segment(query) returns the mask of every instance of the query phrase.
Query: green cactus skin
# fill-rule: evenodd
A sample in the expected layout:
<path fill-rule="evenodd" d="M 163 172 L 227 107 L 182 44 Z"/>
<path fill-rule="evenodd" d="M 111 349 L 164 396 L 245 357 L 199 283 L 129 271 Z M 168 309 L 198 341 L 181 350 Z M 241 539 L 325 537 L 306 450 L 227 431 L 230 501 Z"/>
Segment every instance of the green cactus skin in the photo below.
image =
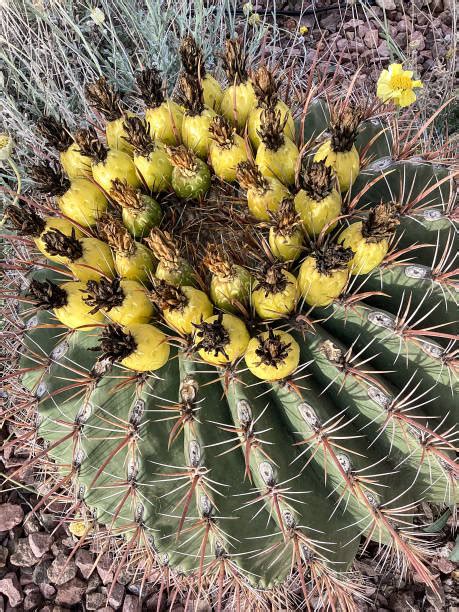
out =
<path fill-rule="evenodd" d="M 97 332 L 65 331 L 48 311 L 33 312 L 29 303 L 23 307 L 24 330 L 20 364 L 22 385 L 36 398 L 38 413 L 37 434 L 47 442 L 47 457 L 53 460 L 76 498 L 93 511 L 95 520 L 112 534 L 122 536 L 126 551 L 138 551 L 144 571 L 148 568 L 201 592 L 220 609 L 224 602 L 235 610 L 258 610 L 275 603 L 293 601 L 285 590 L 301 592 L 300 598 L 318 598 L 323 608 L 339 605 L 344 610 L 354 610 L 353 596 L 358 590 L 349 573 L 362 538 L 378 541 L 389 558 L 403 558 L 429 584 L 432 578 L 423 563 L 427 549 L 413 523 L 416 503 L 421 499 L 441 505 L 453 505 L 458 499 L 453 430 L 457 423 L 457 383 L 453 347 L 457 308 L 457 286 L 448 274 L 448 262 L 455 254 L 451 217 L 445 210 L 451 195 L 448 180 L 423 197 L 422 193 L 448 174 L 445 169 L 416 161 L 391 162 L 392 140 L 379 121 L 365 122 L 356 143 L 369 161 L 354 185 L 351 198 L 377 176 L 384 176 L 359 199 L 356 209 L 381 199 L 404 199 L 399 185 L 414 180 L 419 202 L 400 218 L 398 249 L 408 248 L 409 261 L 389 254 L 381 267 L 350 285 L 346 293 L 326 308 L 299 311 L 277 325 L 292 331 L 301 348 L 302 364 L 291 380 L 269 384 L 256 379 L 239 363 L 225 371 L 209 367 L 187 351 L 175 351 L 168 363 L 156 373 L 138 375 L 117 365 L 104 371 L 98 360 Z M 322 101 L 313 101 L 304 122 L 304 142 L 321 133 L 327 126 L 329 111 Z M 32 272 L 40 278 L 59 278 L 59 272 L 51 269 Z"/>

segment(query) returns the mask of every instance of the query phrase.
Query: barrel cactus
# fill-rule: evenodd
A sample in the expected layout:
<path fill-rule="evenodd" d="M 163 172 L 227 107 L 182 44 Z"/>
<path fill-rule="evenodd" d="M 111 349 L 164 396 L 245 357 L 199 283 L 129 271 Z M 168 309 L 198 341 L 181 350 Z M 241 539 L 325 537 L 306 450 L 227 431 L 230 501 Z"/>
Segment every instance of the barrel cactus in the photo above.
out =
<path fill-rule="evenodd" d="M 174 584 L 189 602 L 201 596 L 217 609 L 244 610 L 294 607 L 354 609 L 360 583 L 351 566 L 360 546 L 376 542 L 382 565 L 416 571 L 428 585 L 434 583 L 425 562 L 430 549 L 416 518 L 416 505 L 423 500 L 445 507 L 456 502 L 458 473 L 454 462 L 456 362 L 454 349 L 456 309 L 453 175 L 422 146 L 420 135 L 402 134 L 394 107 L 367 103 L 355 91 L 337 100 L 314 86 L 285 105 L 283 76 L 264 69 L 250 76 L 240 41 L 227 41 L 225 67 L 231 81 L 220 102 L 208 108 L 209 88 L 219 84 L 204 72 L 199 46 L 189 38 L 182 47 L 184 107 L 160 94 L 156 69 L 139 76 L 143 100 L 158 99 L 167 112 L 156 128 L 136 117 L 119 103 L 120 94 L 104 80 L 86 87 L 90 104 L 105 105 L 108 131 L 81 128 L 74 136 L 55 118 L 44 117 L 38 128 L 60 152 L 63 169 L 45 172 L 50 179 L 5 208 L 12 245 L 10 306 L 18 366 L 10 382 L 14 421 L 31 412 L 37 416 L 21 441 L 39 440 L 41 446 L 19 470 L 46 460 L 56 466 L 44 500 L 63 489 L 71 503 L 65 521 L 82 521 L 77 547 L 98 532 L 118 541 L 117 569 L 128 566 L 166 587 Z M 62 209 L 62 196 L 77 180 L 81 194 Z M 163 187 L 147 189 L 146 173 Z M 170 138 L 160 138 L 165 120 Z M 257 127 L 249 140 L 246 125 Z M 210 165 L 218 158 L 218 174 Z"/>

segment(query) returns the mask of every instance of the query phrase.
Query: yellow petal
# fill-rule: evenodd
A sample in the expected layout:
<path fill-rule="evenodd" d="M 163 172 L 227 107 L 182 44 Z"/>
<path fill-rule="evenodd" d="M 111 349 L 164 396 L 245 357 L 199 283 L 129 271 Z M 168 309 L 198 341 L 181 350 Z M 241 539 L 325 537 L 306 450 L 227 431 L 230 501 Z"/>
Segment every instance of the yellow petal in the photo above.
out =
<path fill-rule="evenodd" d="M 377 88 L 377 96 L 381 98 L 387 98 L 392 92 L 393 91 L 388 82 L 379 82 Z"/>
<path fill-rule="evenodd" d="M 389 65 L 389 72 L 391 75 L 391 76 L 395 75 L 399 75 L 403 73 L 403 68 L 401 64 L 396 63 Z"/>
<path fill-rule="evenodd" d="M 413 88 L 423 88 L 423 84 L 421 80 L 417 80 L 413 81 Z"/>
<path fill-rule="evenodd" d="M 406 107 L 410 105 L 416 101 L 416 96 L 412 90 L 406 90 L 402 92 L 401 93 L 399 103 L 400 107 Z"/>

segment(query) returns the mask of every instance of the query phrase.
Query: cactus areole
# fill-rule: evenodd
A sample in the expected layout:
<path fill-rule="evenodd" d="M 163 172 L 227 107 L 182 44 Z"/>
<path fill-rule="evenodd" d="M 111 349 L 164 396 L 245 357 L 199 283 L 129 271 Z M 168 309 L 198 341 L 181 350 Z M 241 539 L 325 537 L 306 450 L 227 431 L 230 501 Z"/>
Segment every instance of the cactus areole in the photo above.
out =
<path fill-rule="evenodd" d="M 6 302 L 16 368 L 5 384 L 11 403 L 8 415 L 32 455 L 16 472 L 31 466 L 47 480 L 48 499 L 58 492 L 66 503 L 65 522 L 82 521 L 89 527 L 78 531 L 80 546 L 98 535 L 117 544 L 120 564 L 192 598 L 203 597 L 215 610 L 316 609 L 356 610 L 361 581 L 351 567 L 360 546 L 376 541 L 383 563 L 417 573 L 427 585 L 434 582 L 426 563 L 428 542 L 413 517 L 420 499 L 444 507 L 458 500 L 454 442 L 457 419 L 457 359 L 454 352 L 457 287 L 453 279 L 454 237 L 451 178 L 447 167 L 405 154 L 401 160 L 393 112 L 388 107 L 382 120 L 373 117 L 381 111 L 355 89 L 345 102 L 302 94 L 290 98 L 281 122 L 298 117 L 285 166 L 277 156 L 275 168 L 221 156 L 217 173 L 207 158 L 187 149 L 180 124 L 173 124 L 178 140 L 172 148 L 144 136 L 151 150 L 164 150 L 174 169 L 165 192 L 150 191 L 126 142 L 141 119 L 130 118 L 116 141 L 98 140 L 104 129 L 75 133 L 94 173 L 88 179 L 110 199 L 104 214 L 85 226 L 47 234 L 39 253 L 35 242 L 50 224 L 50 204 L 59 219 L 58 199 L 75 179 L 71 168 L 55 171 L 63 188 L 46 195 L 36 188 L 7 213 L 6 225 L 11 230 L 10 283 Z M 259 159 L 265 142 L 272 157 L 289 138 L 264 118 L 279 112 L 262 104 L 260 146 L 256 157 L 241 121 L 257 108 L 257 99 L 244 96 L 244 116 L 223 94 L 228 116 L 198 127 L 205 142 L 244 142 L 242 159 Z M 114 87 L 100 79 L 97 87 L 86 84 L 90 104 L 107 102 L 107 126 L 128 115 Z M 342 208 L 332 215 L 316 214 L 312 230 L 294 196 L 301 190 L 312 214 L 332 192 L 342 189 Z M 227 47 L 234 101 L 242 105 L 240 87 L 248 82 L 238 42 Z M 311 160 L 324 141 L 336 159 L 355 149 L 360 163 L 322 164 Z M 75 141 L 48 121 L 48 140 L 57 147 L 56 158 Z M 147 108 L 169 108 L 156 79 L 154 92 L 142 81 Z M 198 91 L 205 74 L 197 45 L 198 67 L 185 66 L 187 83 Z M 104 243 L 108 261 L 94 260 L 82 250 L 89 239 Z M 207 112 L 203 97 L 190 100 L 183 122 Z M 283 98 L 289 77 L 277 71 L 275 105 Z M 257 184 L 257 219 L 248 211 L 247 190 Z M 271 198 L 273 181 L 282 186 L 281 197 Z"/>

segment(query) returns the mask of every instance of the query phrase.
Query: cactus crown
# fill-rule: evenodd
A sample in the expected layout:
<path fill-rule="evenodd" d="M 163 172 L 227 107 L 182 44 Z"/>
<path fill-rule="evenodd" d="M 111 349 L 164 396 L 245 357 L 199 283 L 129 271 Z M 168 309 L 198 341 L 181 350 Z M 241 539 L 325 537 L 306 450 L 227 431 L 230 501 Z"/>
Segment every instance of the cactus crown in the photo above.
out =
<path fill-rule="evenodd" d="M 75 231 L 73 228 L 71 236 L 66 235 L 58 229 L 51 229 L 44 234 L 43 239 L 47 252 L 53 256 L 62 256 L 73 262 L 81 258 L 83 254 L 83 243 L 75 237 Z"/>
<path fill-rule="evenodd" d="M 37 184 L 38 189 L 43 193 L 54 196 L 62 196 L 69 189 L 71 184 L 69 179 L 65 175 L 62 169 L 54 166 L 49 162 L 45 162 L 31 166 L 30 172 L 30 176 Z"/>
<path fill-rule="evenodd" d="M 299 176 L 299 186 L 306 192 L 308 196 L 318 202 L 328 196 L 333 190 L 335 180 L 332 168 L 328 166 L 322 161 L 312 162 L 303 166 Z"/>
<path fill-rule="evenodd" d="M 161 75 L 158 69 L 150 67 L 136 73 L 136 84 L 140 94 L 141 98 L 147 107 L 148 108 L 157 108 L 164 102 L 165 98 L 162 89 L 162 84 Z"/>
<path fill-rule="evenodd" d="M 357 135 L 358 128 L 363 117 L 363 110 L 359 108 L 354 108 L 350 106 L 337 106 L 331 112 L 330 130 L 331 132 L 331 147 L 334 152 L 346 152 L 351 150 L 355 143 Z"/>
<path fill-rule="evenodd" d="M 108 215 L 104 215 L 99 220 L 97 224 L 97 228 L 102 238 L 118 253 L 125 255 L 133 255 L 136 249 L 136 245 L 134 240 L 129 232 L 123 224 L 119 220 Z"/>
<path fill-rule="evenodd" d="M 257 271 L 254 274 L 257 280 L 257 289 L 263 289 L 266 297 L 270 295 L 280 293 L 284 291 L 289 283 L 289 281 L 286 276 L 283 264 L 279 263 L 272 264 L 268 263 L 262 268 L 261 272 Z"/>
<path fill-rule="evenodd" d="M 291 237 L 302 225 L 301 218 L 297 211 L 296 211 L 293 198 L 284 198 L 280 205 L 278 210 L 274 212 L 269 212 L 272 227 L 273 227 L 275 234 L 285 237 Z"/>
<path fill-rule="evenodd" d="M 221 116 L 217 116 L 213 118 L 213 119 L 209 127 L 209 133 L 211 137 L 220 147 L 229 149 L 234 145 L 234 139 L 235 129 L 228 121 L 228 120 Z"/>
<path fill-rule="evenodd" d="M 235 273 L 235 268 L 224 251 L 223 247 L 215 243 L 208 243 L 206 247 L 203 259 L 203 264 L 211 273 L 220 278 L 225 279 L 229 279 L 233 277 Z"/>
<path fill-rule="evenodd" d="M 228 355 L 225 349 L 230 340 L 229 334 L 223 324 L 223 314 L 220 313 L 217 319 L 211 322 L 202 322 L 199 324 L 194 324 L 195 330 L 195 348 L 198 350 L 202 349 L 209 353 L 213 353 L 216 358 L 221 354 L 228 359 Z"/>
<path fill-rule="evenodd" d="M 380 203 L 369 211 L 368 219 L 363 223 L 362 230 L 362 234 L 368 242 L 379 242 L 385 239 L 389 239 L 393 234 L 400 223 L 399 216 L 399 209 L 396 205 Z"/>
<path fill-rule="evenodd" d="M 257 132 L 265 146 L 272 151 L 276 151 L 284 144 L 285 140 L 283 131 L 288 118 L 287 115 L 282 119 L 281 111 L 273 107 L 268 107 L 263 110 L 261 114 L 260 128 Z"/>
<path fill-rule="evenodd" d="M 206 74 L 203 58 L 202 49 L 191 35 L 182 38 L 180 45 L 180 55 L 183 68 L 185 72 L 200 79 L 204 78 Z"/>
<path fill-rule="evenodd" d="M 45 221 L 30 207 L 26 205 L 17 206 L 15 205 L 8 205 L 5 209 L 5 218 L 10 222 L 19 235 L 26 236 L 39 237 L 45 229 L 46 225 Z"/>
<path fill-rule="evenodd" d="M 171 164 L 180 169 L 185 174 L 192 176 L 195 174 L 197 167 L 197 156 L 183 145 L 180 145 L 176 147 L 166 147 L 166 151 L 170 160 Z"/>
<path fill-rule="evenodd" d="M 79 148 L 81 153 L 91 158 L 96 163 L 102 163 L 106 160 L 108 153 L 108 149 L 99 139 L 95 130 L 91 125 L 87 129 L 80 129 L 75 132 L 75 141 Z"/>
<path fill-rule="evenodd" d="M 247 58 L 243 48 L 242 41 L 238 38 L 231 39 L 227 38 L 225 42 L 225 51 L 222 58 L 223 67 L 227 75 L 230 85 L 239 85 L 245 83 L 248 79 L 248 75 L 246 66 L 247 62 Z"/>
<path fill-rule="evenodd" d="M 60 121 L 49 115 L 43 115 L 37 122 L 37 131 L 45 138 L 47 146 L 57 149 L 60 152 L 64 152 L 72 145 L 74 141 L 66 124 L 62 120 Z"/>
<path fill-rule="evenodd" d="M 110 362 L 120 361 L 131 355 L 137 348 L 137 344 L 131 332 L 123 330 L 121 326 L 116 324 L 108 324 L 102 331 L 99 341 L 99 346 L 93 350 L 100 350 L 102 354 L 99 358 L 100 362 L 106 360 Z"/>
<path fill-rule="evenodd" d="M 260 363 L 269 366 L 277 368 L 288 356 L 290 351 L 291 343 L 282 342 L 280 335 L 275 333 L 273 329 L 270 329 L 267 338 L 258 338 L 258 346 L 255 352 L 260 359 Z"/>
<path fill-rule="evenodd" d="M 28 295 L 34 299 L 36 303 L 36 307 L 40 309 L 50 309 L 63 307 L 67 304 L 68 300 L 66 291 L 61 287 L 54 283 L 48 280 L 44 281 L 39 281 L 35 279 L 31 281 L 28 290 Z"/>
<path fill-rule="evenodd" d="M 145 209 L 146 205 L 145 199 L 141 191 L 132 187 L 126 182 L 128 181 L 117 178 L 112 181 L 112 187 L 110 191 L 111 197 L 123 208 L 129 209 L 133 211 L 141 211 Z"/>
<path fill-rule="evenodd" d="M 83 301 L 93 309 L 89 312 L 93 314 L 102 309 L 106 310 L 108 312 L 113 308 L 117 307 L 122 305 L 125 298 L 125 294 L 121 286 L 121 282 L 119 277 L 109 279 L 102 277 L 99 281 L 91 280 L 88 281 L 86 287 L 86 297 L 83 297 Z"/>
<path fill-rule="evenodd" d="M 278 100 L 278 94 L 279 84 L 276 80 L 272 72 L 265 66 L 260 66 L 257 71 L 254 72 L 252 76 L 253 88 L 257 98 L 258 106 L 262 108 L 273 107 L 275 106 Z"/>
<path fill-rule="evenodd" d="M 164 310 L 183 310 L 189 302 L 187 297 L 180 287 L 176 287 L 163 280 L 154 280 L 150 296 L 154 304 L 158 306 L 159 309 Z"/>
<path fill-rule="evenodd" d="M 149 154 L 154 151 L 156 147 L 155 143 L 150 134 L 147 121 L 138 117 L 134 116 L 125 118 L 123 125 L 125 129 L 126 134 L 125 138 L 127 141 L 133 148 L 136 154 L 141 156 L 148 157 Z"/>
<path fill-rule="evenodd" d="M 247 190 L 252 189 L 261 195 L 263 195 L 269 190 L 270 186 L 268 180 L 262 174 L 256 164 L 251 161 L 243 161 L 238 164 L 237 168 L 236 177 L 241 187 Z"/>
<path fill-rule="evenodd" d="M 183 105 L 186 109 L 187 114 L 191 116 L 200 116 L 204 110 L 203 88 L 199 80 L 195 77 L 187 73 L 182 73 L 179 78 L 179 91 L 178 95 L 179 103 Z"/>
<path fill-rule="evenodd" d="M 315 259 L 315 264 L 318 271 L 322 274 L 329 275 L 333 272 L 339 270 L 344 270 L 348 267 L 348 262 L 353 258 L 353 253 L 352 249 L 343 247 L 342 245 L 331 242 L 328 242 L 320 248 L 316 248 L 314 252 L 310 255 Z"/>
<path fill-rule="evenodd" d="M 106 120 L 111 121 L 119 119 L 123 116 L 122 100 L 119 92 L 114 89 L 112 85 L 107 82 L 106 78 L 102 76 L 95 81 L 86 85 L 85 90 L 86 97 L 90 105 L 103 115 Z"/>
<path fill-rule="evenodd" d="M 145 238 L 145 241 L 154 254 L 157 259 L 175 266 L 182 260 L 177 244 L 169 232 L 160 230 L 159 228 L 152 228 L 148 237 Z"/>

